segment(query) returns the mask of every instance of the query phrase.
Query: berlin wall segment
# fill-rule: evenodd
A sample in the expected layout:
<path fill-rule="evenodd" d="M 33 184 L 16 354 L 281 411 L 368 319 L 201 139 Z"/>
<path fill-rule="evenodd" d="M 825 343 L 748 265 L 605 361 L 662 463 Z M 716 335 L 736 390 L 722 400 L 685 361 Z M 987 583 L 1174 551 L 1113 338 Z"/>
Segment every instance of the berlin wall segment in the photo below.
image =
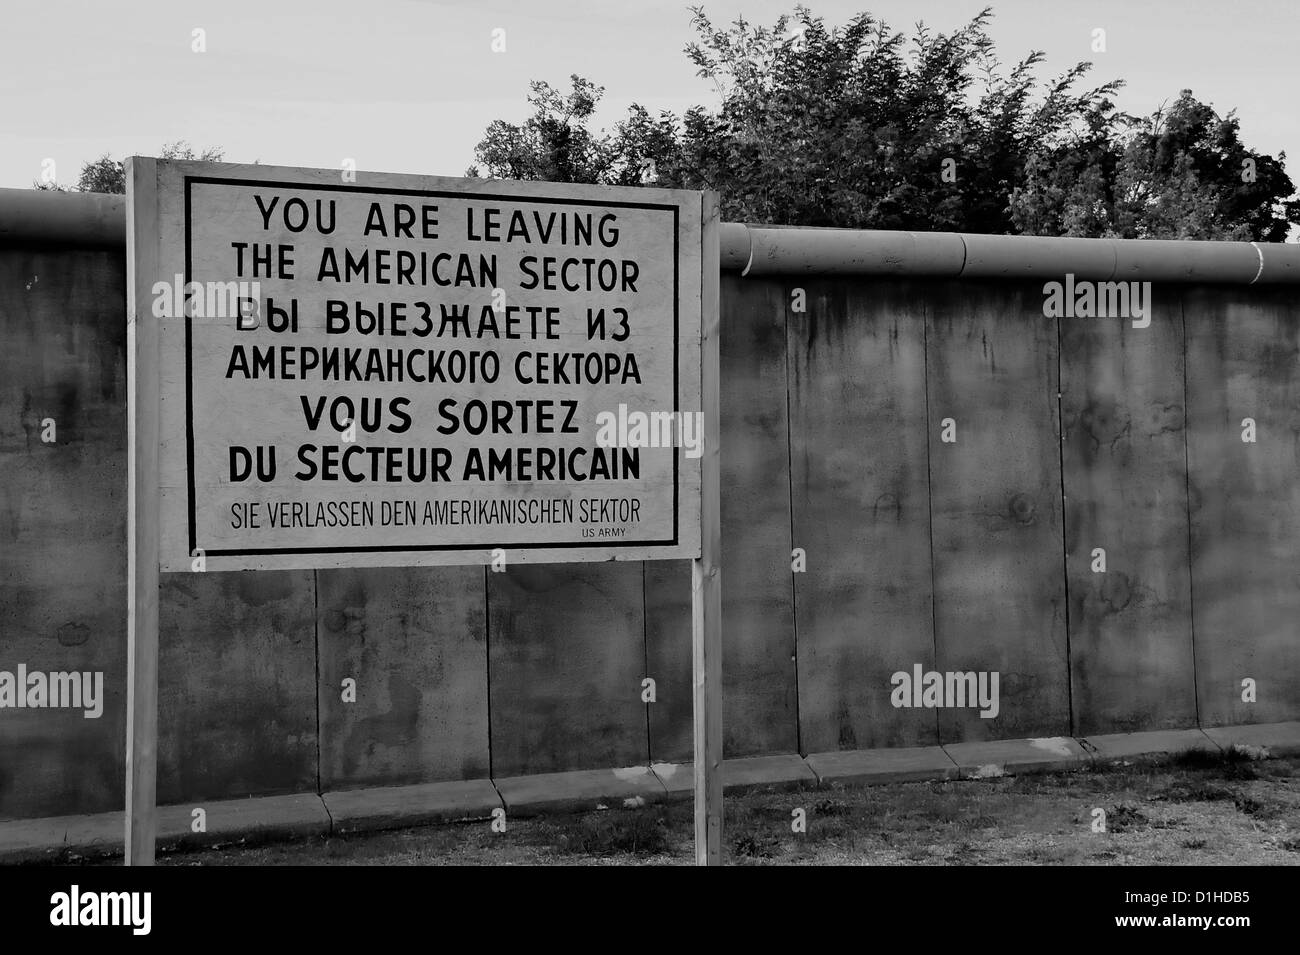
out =
<path fill-rule="evenodd" d="M 1214 557 L 1217 566 L 1223 562 L 1231 562 L 1231 558 L 1225 556 L 1241 544 L 1225 537 L 1220 540 L 1217 520 L 1209 520 L 1204 515 L 1210 511 L 1201 504 L 1203 494 L 1215 493 L 1213 489 L 1220 486 L 1220 478 L 1215 475 L 1233 470 L 1213 462 L 1233 460 L 1223 456 L 1231 453 L 1233 441 L 1239 445 L 1243 444 L 1244 427 L 1226 437 L 1233 439 L 1221 446 L 1210 443 L 1220 441 L 1220 430 L 1216 422 L 1221 416 L 1235 413 L 1234 409 L 1251 396 L 1243 394 L 1232 398 L 1214 391 L 1214 383 L 1229 374 L 1239 376 L 1243 369 L 1249 368 L 1252 361 L 1265 360 L 1270 355 L 1269 336 L 1256 332 L 1253 323 L 1250 328 L 1224 327 L 1225 315 L 1230 314 L 1236 316 L 1238 322 L 1250 313 L 1251 301 L 1266 293 L 1266 289 L 1238 290 L 1234 293 L 1241 301 L 1224 302 L 1224 289 L 1211 287 L 1199 291 L 1197 320 L 1199 324 L 1189 328 L 1188 333 L 1197 349 L 1196 363 L 1189 360 L 1188 374 L 1197 378 L 1196 393 L 1205 397 L 1201 407 L 1193 404 L 1194 409 L 1200 407 L 1198 414 L 1193 416 L 1200 430 L 1194 441 L 1198 443 L 1191 450 L 1193 473 L 1192 477 L 1194 494 L 1191 503 L 1198 523 L 1194 533 L 1198 555 L 1211 554 L 1211 547 L 1215 548 Z M 1238 622 L 1232 626 L 1221 626 L 1207 616 L 1206 620 L 1208 624 L 1198 635 L 1197 655 L 1201 658 L 1198 674 L 1201 678 L 1201 689 L 1202 703 L 1214 701 L 1209 708 L 1207 724 L 1256 719 L 1263 709 L 1252 700 L 1245 699 L 1246 691 L 1240 687 L 1239 671 L 1245 673 L 1237 662 L 1245 653 L 1249 659 L 1252 654 L 1255 662 L 1251 670 L 1270 671 L 1275 674 L 1281 674 L 1294 671 L 1288 666 L 1284 640 L 1280 639 L 1285 630 L 1270 623 L 1267 627 L 1267 650 L 1252 650 L 1254 638 L 1247 633 L 1241 632 L 1240 622 L 1255 619 L 1251 614 L 1222 614 L 1223 619 L 1235 618 Z M 1073 536 L 1072 528 L 1076 519 L 1070 515 L 1077 499 L 1079 508 L 1087 506 L 1085 498 L 1079 493 L 1070 490 L 1071 481 L 1080 481 L 1090 466 L 1081 456 L 1090 452 L 1089 429 L 1071 424 L 1072 415 L 1086 411 L 1086 403 L 1096 401 L 1091 392 L 1086 400 L 1081 397 L 1080 404 L 1062 408 L 1062 426 L 1071 442 L 1077 441 L 1084 442 L 1076 448 L 1073 443 L 1067 443 L 1065 479 L 1067 485 L 1066 530 L 1072 551 L 1075 546 L 1083 562 L 1072 567 L 1071 574 L 1077 574 L 1083 581 L 1094 580 L 1099 587 L 1108 581 L 1118 580 L 1118 576 L 1113 573 L 1110 577 L 1097 576 L 1091 565 L 1097 560 L 1092 553 L 1094 548 L 1086 547 L 1082 536 Z M 1076 616 L 1072 605 L 1071 628 L 1075 638 L 1072 650 L 1072 678 L 1075 682 L 1075 706 L 1080 714 L 1095 711 L 1101 719 L 1098 730 L 1107 725 L 1109 707 L 1114 703 L 1100 700 L 1091 703 L 1081 697 L 1080 690 L 1086 688 L 1096 689 L 1096 676 L 1087 676 L 1079 665 L 1081 661 L 1080 652 L 1088 649 L 1088 645 L 1084 640 L 1080 627 L 1087 624 L 1087 619 L 1081 614 Z M 1074 316 L 1062 314 L 1062 334 L 1067 337 L 1087 333 L 1097 344 L 1091 347 L 1087 361 L 1094 363 L 1099 360 L 1104 360 L 1108 346 L 1101 343 L 1109 335 L 1110 323 L 1101 321 L 1076 322 L 1071 319 L 1100 317 L 1087 315 L 1087 306 L 1080 308 L 1080 285 L 1076 282 L 1074 288 L 1075 294 L 1066 298 L 1074 302 Z M 1136 683 L 1148 683 L 1154 680 L 1154 685 L 1167 686 L 1160 681 L 1166 678 L 1178 678 L 1177 693 L 1162 695 L 1160 706 L 1174 714 L 1174 725 L 1186 718 L 1184 714 L 1190 709 L 1190 695 L 1181 678 L 1172 673 L 1162 675 L 1160 671 L 1143 669 L 1132 674 L 1142 679 L 1135 681 L 1134 691 L 1138 689 Z M 1147 318 L 1156 326 L 1164 327 L 1161 311 L 1171 301 L 1167 296 L 1180 294 L 1167 284 L 1156 284 L 1155 289 L 1155 310 L 1153 315 L 1149 305 L 1150 297 L 1142 295 L 1142 311 L 1147 312 L 1146 316 L 1134 315 L 1121 323 L 1142 333 L 1165 334 L 1159 329 L 1137 327 Z M 1100 511 L 1095 512 L 1096 516 L 1105 520 L 1108 527 L 1111 520 L 1141 547 L 1161 546 L 1158 540 L 1153 538 L 1148 542 L 1141 520 L 1145 520 L 1140 513 L 1134 512 L 1131 516 L 1138 518 L 1138 522 L 1115 516 L 1113 506 L 1108 506 L 1104 513 Z M 1287 694 L 1285 685 L 1276 685 L 1276 675 L 1273 680 L 1274 686 L 1269 688 L 1266 681 L 1262 684 L 1267 694 L 1259 698 L 1268 709 L 1270 715 L 1277 714 L 1274 718 L 1285 719 L 1289 715 L 1294 715 L 1294 694 Z M 1231 593 L 1231 588 L 1218 588 L 1207 590 L 1206 580 L 1212 584 L 1216 574 L 1198 568 L 1199 582 L 1198 592 L 1210 595 L 1204 599 L 1204 603 L 1198 602 L 1198 611 L 1208 614 L 1219 612 L 1214 601 L 1221 600 Z M 1280 427 L 1285 431 L 1285 419 L 1272 397 L 1264 390 L 1267 400 L 1258 406 L 1266 408 L 1264 414 L 1255 416 L 1261 425 L 1259 434 L 1266 435 Z M 1103 634 L 1095 646 L 1100 653 L 1098 660 L 1108 668 L 1114 667 L 1123 670 L 1123 654 L 1119 654 L 1119 647 L 1111 637 Z M 175 627 L 183 627 L 190 614 L 199 613 L 207 614 L 215 612 L 205 606 L 204 599 L 218 599 L 219 595 L 210 594 L 204 591 L 198 600 L 191 599 L 184 605 L 191 609 L 170 615 L 176 619 Z M 1214 364 L 1216 349 L 1222 353 L 1224 335 L 1229 345 L 1234 348 L 1238 347 L 1237 342 L 1254 344 L 1241 345 L 1241 357 L 1232 357 L 1239 370 L 1231 373 Z M 1125 468 L 1132 465 L 1124 463 L 1133 461 L 1132 456 L 1125 458 L 1116 457 L 1108 466 L 1113 469 L 1102 483 L 1119 481 L 1118 488 L 1125 479 Z M 247 785 L 254 791 L 265 786 L 264 782 L 252 776 L 237 783 L 214 776 L 205 782 L 204 786 L 217 787 L 228 785 Z M 330 603 L 341 619 L 354 611 L 355 600 L 346 596 L 346 590 L 340 590 L 339 599 Z M 114 702 L 115 694 L 110 691 L 107 695 L 105 719 L 84 721 L 87 726 L 102 723 L 106 724 L 115 719 L 113 713 L 120 710 L 120 701 Z M 1141 720 L 1148 718 L 1143 715 L 1143 703 L 1130 701 L 1131 709 L 1124 717 L 1129 725 L 1142 725 Z M 1073 358 L 1066 348 L 1071 343 L 1067 340 L 1062 347 L 1063 380 L 1070 374 L 1082 374 L 1082 366 L 1075 371 L 1071 371 Z M 815 639 L 819 630 L 806 620 L 802 620 L 803 640 L 798 651 L 802 653 L 807 641 Z M 810 717 L 808 707 L 813 698 L 810 694 L 814 688 L 809 686 L 804 696 L 804 730 L 819 724 Z M 1147 347 L 1147 339 L 1133 338 L 1132 345 L 1124 345 L 1125 353 L 1137 355 Z M 1077 585 L 1072 578 L 1070 590 L 1072 604 L 1086 596 L 1087 592 L 1083 585 Z M 54 275 L 55 264 L 50 264 L 48 274 L 45 265 L 35 269 L 30 268 L 18 269 L 28 276 L 25 281 L 30 282 L 32 271 L 45 275 Z M 1116 381 L 1097 381 L 1101 401 L 1106 401 L 1106 395 L 1112 393 Z M 88 300 L 70 303 L 69 308 L 88 315 L 94 310 Z M 1258 550 L 1258 546 L 1267 546 L 1268 535 L 1265 528 L 1255 529 L 1252 524 L 1251 535 L 1266 543 L 1250 545 Z M 756 636 L 736 633 L 730 638 L 734 641 L 747 640 L 756 646 L 760 642 Z M 164 588 L 165 603 L 175 598 L 179 592 L 172 588 Z M 198 703 L 198 697 L 187 693 L 183 699 L 178 693 L 178 702 Z M 664 712 L 661 705 L 651 708 L 652 720 L 657 720 Z M 86 387 L 81 389 L 83 396 L 96 387 L 94 378 L 87 380 Z M 662 572 L 671 576 L 670 565 L 659 565 L 654 568 L 654 574 Z M 570 758 L 560 751 L 554 755 L 558 766 Z M 1113 545 L 1107 554 L 1113 572 L 1116 553 Z M 341 580 L 356 571 L 342 569 L 334 572 Z M 354 764 L 349 768 L 351 773 L 365 773 L 365 766 Z M 1112 600 L 1113 595 L 1104 588 L 1097 600 Z M 377 576 L 396 578 L 410 576 L 376 571 Z M 748 711 L 752 714 L 761 712 L 760 700 L 755 699 L 753 707 Z M 1180 670 L 1191 663 L 1182 656 L 1174 670 Z M 233 732 L 233 727 L 228 746 L 237 746 L 238 734 Z M 1068 401 L 1072 389 L 1064 380 L 1062 389 Z M 1136 604 L 1129 604 L 1124 613 L 1130 614 L 1141 608 Z M 1090 427 L 1093 432 L 1103 425 L 1108 426 L 1105 421 L 1095 421 Z M 1271 492 L 1259 496 L 1255 490 L 1250 492 L 1258 496 L 1260 501 L 1276 496 Z M 889 689 L 888 680 L 890 673 L 886 671 L 882 685 L 886 693 Z M 656 665 L 647 668 L 647 672 L 664 672 L 663 667 Z M 1178 437 L 1175 432 L 1166 431 L 1162 441 Z M 1197 474 L 1203 469 L 1197 467 L 1198 462 L 1208 466 L 1198 482 Z M 332 687 L 328 687 L 330 695 L 337 696 L 337 680 Z M 1174 390 L 1173 383 L 1178 376 L 1170 371 L 1170 390 Z M 1279 378 L 1278 391 L 1284 393 L 1287 386 Z M 58 668 L 42 664 L 41 669 L 49 673 Z M 1172 469 L 1176 464 L 1171 450 L 1168 465 Z M 906 709 L 896 711 L 897 717 L 903 717 L 910 712 Z M 77 257 L 69 253 L 59 253 L 70 261 Z M 238 602 L 239 594 L 232 592 L 228 599 Z M 1005 683 L 1002 688 L 1005 698 L 1011 698 Z M 1230 693 L 1222 690 L 1223 685 L 1232 687 L 1236 690 Z M 886 720 L 890 707 L 887 697 L 879 697 L 886 701 Z M 106 671 L 106 683 L 111 681 L 111 668 Z M 630 600 L 634 597 L 633 588 L 629 587 L 627 591 Z M 917 656 L 913 660 L 924 660 L 930 665 L 927 657 Z M 30 300 L 33 293 L 28 291 L 22 298 Z M 1213 454 L 1204 452 L 1205 447 L 1213 447 Z M 921 710 L 915 712 L 917 716 L 925 715 L 923 705 Z M 1287 327 L 1283 322 L 1277 327 L 1284 332 Z M 1115 453 L 1124 452 L 1123 441 Z M 801 676 L 812 672 L 801 667 Z M 665 681 L 660 680 L 661 700 Z M 75 713 L 78 722 L 82 722 L 81 713 Z M 398 666 L 395 658 L 390 661 L 390 666 Z M 799 465 L 799 456 L 795 455 L 794 464 Z M 745 572 L 738 568 L 731 573 L 736 574 Z M 652 587 L 652 578 L 648 578 L 647 587 Z M 1043 297 L 1046 302 L 1051 294 L 1046 292 Z M 734 522 L 740 518 L 734 516 L 727 518 Z M 60 426 L 60 435 L 64 434 L 62 420 Z M 259 317 L 264 322 L 268 319 L 265 314 Z M 188 569 L 178 579 L 182 579 L 189 573 Z M 1249 445 L 1245 445 L 1246 452 L 1253 450 Z M 108 626 L 104 632 L 110 633 L 112 626 Z M 1104 604 L 1098 603 L 1097 607 L 1104 610 Z M 78 284 L 86 291 L 84 281 Z M 30 717 L 34 711 L 27 711 L 26 717 Z M 327 408 L 323 414 L 328 417 L 330 412 Z M 1222 510 L 1227 505 L 1214 505 Z M 330 429 L 338 431 L 330 421 Z M 181 632 L 176 631 L 177 638 L 182 638 Z M 1251 580 L 1249 573 L 1242 580 Z M 1225 675 L 1235 679 L 1225 681 Z M 30 814 L 31 810 L 24 808 L 23 812 Z M 1162 495 L 1161 502 L 1169 503 Z M 323 697 L 327 687 L 322 686 Z M 789 725 L 793 727 L 793 714 Z M 832 745 L 840 744 L 837 738 Z M 905 668 L 899 667 L 900 671 L 907 672 Z M 30 666 L 36 666 L 34 658 Z M 364 778 L 352 775 L 352 779 Z M 1137 351 L 1133 350 L 1138 346 L 1143 346 Z M 1283 690 L 1280 694 L 1272 690 Z M 222 791 L 214 788 L 208 791 Z M 412 324 L 408 320 L 407 329 Z M 1121 728 L 1117 722 L 1115 729 Z M 373 624 L 378 625 L 377 617 Z M 385 217 L 396 220 L 394 216 Z M 1252 347 L 1258 354 L 1251 352 Z M 30 549 L 22 553 L 31 553 Z M 215 584 L 219 578 L 213 578 Z M 10 802 L 10 807 L 17 804 Z M 1247 324 L 1256 320 L 1250 319 Z M 1126 543 L 1123 548 L 1129 549 Z M 729 350 L 731 346 L 723 346 Z M 1240 417 L 1232 420 L 1240 421 Z M 812 605 L 806 604 L 805 609 Z"/>

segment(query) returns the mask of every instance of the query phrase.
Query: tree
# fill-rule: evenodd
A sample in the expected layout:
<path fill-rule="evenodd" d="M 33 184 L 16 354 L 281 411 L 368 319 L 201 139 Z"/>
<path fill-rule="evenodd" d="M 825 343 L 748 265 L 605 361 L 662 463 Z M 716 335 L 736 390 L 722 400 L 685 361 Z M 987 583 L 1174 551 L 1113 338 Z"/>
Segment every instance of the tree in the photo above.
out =
<path fill-rule="evenodd" d="M 126 190 L 124 162 L 113 159 L 109 153 L 105 154 L 84 164 L 73 190 L 81 192 L 124 194 Z M 162 147 L 159 158 L 170 159 L 212 161 L 222 161 L 225 152 L 215 146 L 197 154 L 187 142 L 179 141 Z M 36 189 L 59 191 L 73 191 L 56 183 L 37 183 L 33 184 Z"/>
<path fill-rule="evenodd" d="M 76 191 L 87 192 L 125 194 L 125 172 L 123 162 L 111 159 L 110 154 L 106 153 L 100 157 L 84 164 L 75 187 Z"/>
<path fill-rule="evenodd" d="M 1126 118 L 1120 135 L 1091 141 L 1080 148 L 1062 148 L 1033 156 L 1025 185 L 1012 193 L 1011 214 L 1019 231 L 1035 234 L 1106 235 L 1127 238 L 1179 238 L 1284 241 L 1291 223 L 1300 222 L 1300 202 L 1284 169 L 1285 152 L 1275 158 L 1244 147 L 1239 138 L 1239 124 L 1233 112 L 1222 118 L 1185 88 L 1171 107 L 1157 109 L 1149 118 Z"/>
<path fill-rule="evenodd" d="M 574 75 L 571 95 L 563 99 L 544 83 L 533 83 L 534 115 L 521 126 L 493 122 L 475 153 L 492 177 L 716 189 L 730 220 L 798 225 L 1004 233 L 1281 239 L 1300 218 L 1300 203 L 1282 161 L 1244 147 L 1233 113 L 1222 119 L 1186 92 L 1170 110 L 1141 120 L 1118 112 L 1112 100 L 1123 81 L 1083 87 L 1090 64 L 1081 62 L 1047 83 L 1034 78 L 1044 54 L 1032 51 L 1008 70 L 1002 68 L 987 29 L 989 8 L 952 33 L 935 33 L 921 24 L 907 37 L 865 12 L 834 28 L 801 5 L 767 29 L 739 19 L 723 30 L 694 8 L 692 23 L 698 38 L 685 51 L 701 75 L 713 81 L 720 104 L 654 115 L 638 104 L 609 132 L 592 132 L 587 124 L 604 89 Z"/>
<path fill-rule="evenodd" d="M 1300 197 L 1293 196 L 1294 186 L 1284 170 L 1285 152 L 1275 158 L 1247 148 L 1239 139 L 1239 123 L 1233 110 L 1222 118 L 1185 88 L 1169 111 L 1160 110 L 1139 124 L 1126 145 L 1116 176 L 1116 233 L 1126 237 L 1167 236 L 1181 238 L 1222 237 L 1258 241 L 1284 241 L 1291 223 L 1300 222 Z"/>
<path fill-rule="evenodd" d="M 604 90 L 573 74 L 571 91 L 565 96 L 544 82 L 532 82 L 528 101 L 534 108 L 534 114 L 521 126 L 497 120 L 490 124 L 475 151 L 476 161 L 487 169 L 489 177 L 566 182 L 598 182 L 607 174 L 610 155 L 608 137 L 596 137 L 588 130 L 587 124 Z M 473 178 L 479 175 L 478 166 L 471 166 L 465 173 Z"/>

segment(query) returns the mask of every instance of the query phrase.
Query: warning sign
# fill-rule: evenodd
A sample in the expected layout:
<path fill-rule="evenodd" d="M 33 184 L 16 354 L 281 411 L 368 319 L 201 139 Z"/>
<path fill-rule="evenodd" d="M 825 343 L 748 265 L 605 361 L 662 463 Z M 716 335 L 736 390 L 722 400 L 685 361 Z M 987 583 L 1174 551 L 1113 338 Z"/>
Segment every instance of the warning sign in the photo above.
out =
<path fill-rule="evenodd" d="M 132 182 L 132 261 L 152 278 L 152 316 L 159 322 L 161 563 L 163 571 L 189 570 L 198 557 L 212 570 L 696 557 L 699 550 L 700 367 L 702 195 L 694 192 L 415 177 L 160 160 L 154 182 Z"/>

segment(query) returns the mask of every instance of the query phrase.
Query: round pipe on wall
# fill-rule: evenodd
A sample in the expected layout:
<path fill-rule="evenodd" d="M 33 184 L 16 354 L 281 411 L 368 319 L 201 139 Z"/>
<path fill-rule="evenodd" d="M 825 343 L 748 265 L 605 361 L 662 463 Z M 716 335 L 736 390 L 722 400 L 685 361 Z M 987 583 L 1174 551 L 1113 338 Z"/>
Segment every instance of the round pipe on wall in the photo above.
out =
<path fill-rule="evenodd" d="M 1116 248 L 1117 260 L 1115 278 L 1119 280 L 1252 284 L 1263 279 L 1260 256 L 1253 244 L 1248 242 L 1230 242 L 1154 240 L 1111 240 Z M 1300 247 L 1292 246 L 1293 251 L 1300 254 Z"/>
<path fill-rule="evenodd" d="M 1080 279 L 1107 280 L 1114 275 L 1117 257 L 1113 242 L 1108 240 L 1065 237 L 1036 237 L 963 234 L 958 237 L 966 248 L 966 261 L 960 275 L 966 278 L 998 278 L 1007 279 L 1060 278 L 1069 273 Z"/>
<path fill-rule="evenodd" d="M 920 276 L 985 279 L 1059 279 L 1068 273 L 1080 279 L 1247 284 L 1300 283 L 1300 244 L 1172 240 L 1015 236 L 736 225 L 728 223 L 721 232 L 723 269 L 739 270 L 743 276 L 775 274 L 804 275 Z"/>
<path fill-rule="evenodd" d="M 0 188 L 0 242 L 44 242 L 96 247 L 125 246 L 125 196 L 91 193 L 66 193 L 49 190 Z"/>
<path fill-rule="evenodd" d="M 960 275 L 965 252 L 959 236 L 945 233 L 915 233 L 903 231 L 783 228 L 779 227 L 746 227 L 750 237 L 751 253 L 743 275 L 758 275 L 778 273 L 799 274 Z"/>
<path fill-rule="evenodd" d="M 1300 244 L 1174 240 L 1014 236 L 794 227 L 721 223 L 720 232 L 720 268 L 747 276 L 774 274 L 809 275 L 920 276 L 957 278 L 1058 279 L 1069 273 L 1081 279 L 1250 284 L 1300 283 Z M 0 188 L 0 243 L 38 242 L 93 247 L 125 247 L 125 196 Z"/>

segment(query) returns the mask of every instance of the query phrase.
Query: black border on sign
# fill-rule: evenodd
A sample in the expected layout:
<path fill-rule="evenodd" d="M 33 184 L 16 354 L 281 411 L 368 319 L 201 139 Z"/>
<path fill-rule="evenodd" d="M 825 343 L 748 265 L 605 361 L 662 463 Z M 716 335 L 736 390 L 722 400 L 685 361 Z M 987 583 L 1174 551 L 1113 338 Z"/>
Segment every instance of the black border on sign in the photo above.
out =
<path fill-rule="evenodd" d="M 675 204 L 532 197 L 495 193 L 473 193 L 332 184 L 316 184 L 187 175 L 184 179 L 185 241 L 184 288 L 188 288 L 191 280 L 191 187 L 194 183 L 251 187 L 267 187 L 308 191 L 330 191 L 459 199 L 483 199 L 525 203 L 571 205 L 672 211 L 673 217 L 673 390 L 674 412 L 680 412 L 679 360 L 680 356 L 680 207 Z M 673 535 L 670 539 L 612 542 L 578 541 L 539 543 L 446 544 L 339 547 L 303 547 L 224 549 L 204 550 L 205 555 L 218 556 L 301 554 L 393 553 L 441 551 L 480 551 L 497 547 L 525 550 L 581 548 L 607 549 L 653 546 L 676 546 L 679 542 L 679 504 L 680 446 L 673 445 Z M 196 497 L 194 466 L 192 316 L 185 308 L 186 455 L 189 556 L 197 550 Z"/>

